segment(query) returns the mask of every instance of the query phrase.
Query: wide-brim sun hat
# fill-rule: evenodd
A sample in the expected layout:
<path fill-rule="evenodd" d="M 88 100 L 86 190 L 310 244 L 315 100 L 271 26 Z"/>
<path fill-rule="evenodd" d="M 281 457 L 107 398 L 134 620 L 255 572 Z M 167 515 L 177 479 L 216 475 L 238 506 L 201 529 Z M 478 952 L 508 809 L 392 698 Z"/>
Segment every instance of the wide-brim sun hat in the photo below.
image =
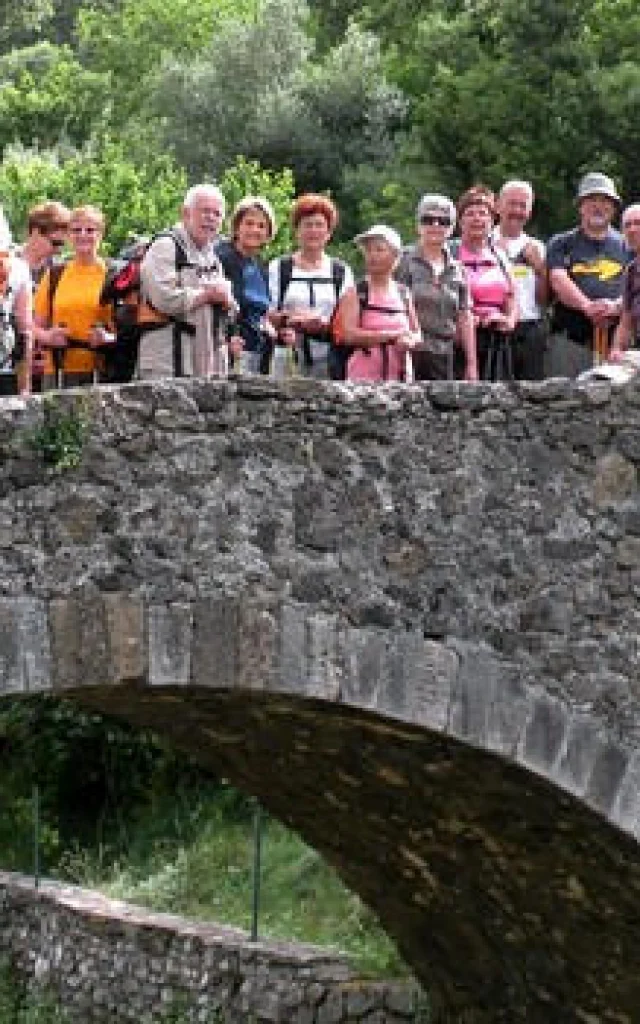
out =
<path fill-rule="evenodd" d="M 264 196 L 254 195 L 248 195 L 239 201 L 235 207 L 231 216 L 231 223 L 234 229 L 244 214 L 249 210 L 256 209 L 261 211 L 266 218 L 269 225 L 270 233 L 269 241 L 273 239 L 277 232 L 277 224 L 274 210 L 270 202 Z"/>
<path fill-rule="evenodd" d="M 376 224 L 365 231 L 360 233 L 354 238 L 354 242 L 360 246 L 369 240 L 375 238 L 381 238 L 393 249 L 398 253 L 402 252 L 403 244 L 400 234 L 392 228 L 383 224 Z"/>
<path fill-rule="evenodd" d="M 578 204 L 585 198 L 598 195 L 607 197 L 620 206 L 622 201 L 618 193 L 613 180 L 608 176 L 599 172 L 588 172 L 582 178 L 579 184 L 576 200 Z"/>

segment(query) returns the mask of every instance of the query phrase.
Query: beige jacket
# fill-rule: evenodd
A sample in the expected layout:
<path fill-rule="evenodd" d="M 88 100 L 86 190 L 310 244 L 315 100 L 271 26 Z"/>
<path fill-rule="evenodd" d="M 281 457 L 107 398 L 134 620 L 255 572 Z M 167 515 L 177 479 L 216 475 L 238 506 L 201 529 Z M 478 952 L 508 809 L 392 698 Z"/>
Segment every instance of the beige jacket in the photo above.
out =
<path fill-rule="evenodd" d="M 211 306 L 201 306 L 194 310 L 193 306 L 205 286 L 213 283 L 224 276 L 220 262 L 215 254 L 213 242 L 202 249 L 197 247 L 182 224 L 171 229 L 183 245 L 189 265 L 176 271 L 176 247 L 172 237 L 162 236 L 153 241 L 146 253 L 141 266 L 141 289 L 143 298 L 160 312 L 192 327 L 196 334 L 181 333 L 182 373 L 187 376 L 205 376 L 224 371 L 224 358 L 213 330 L 213 314 Z M 144 333 L 140 342 L 137 375 L 142 378 L 174 376 L 174 322 Z"/>

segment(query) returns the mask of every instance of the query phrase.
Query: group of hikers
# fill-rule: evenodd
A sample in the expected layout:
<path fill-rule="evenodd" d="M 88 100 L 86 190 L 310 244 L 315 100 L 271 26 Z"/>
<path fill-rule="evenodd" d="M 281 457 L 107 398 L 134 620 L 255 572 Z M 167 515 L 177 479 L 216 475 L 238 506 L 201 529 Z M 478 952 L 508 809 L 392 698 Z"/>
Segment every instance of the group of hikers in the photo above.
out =
<path fill-rule="evenodd" d="M 136 240 L 113 261 L 99 255 L 106 222 L 101 211 L 90 204 L 71 210 L 52 200 L 31 209 L 23 246 L 12 245 L 8 225 L 0 226 L 0 281 L 0 394 L 26 393 L 99 382 L 186 376 L 224 376 L 230 372 L 371 382 L 438 380 L 540 380 L 548 376 L 576 376 L 604 359 L 616 359 L 640 339 L 640 203 L 623 208 L 613 180 L 601 172 L 589 172 L 581 179 L 577 192 L 577 226 L 552 237 L 546 246 L 525 231 L 533 211 L 534 193 L 528 181 L 507 180 L 497 195 L 480 183 L 468 188 L 455 202 L 440 194 L 424 194 L 417 205 L 417 239 L 406 247 L 393 227 L 377 223 L 354 238 L 363 255 L 364 273 L 357 281 L 350 266 L 326 252 L 339 220 L 335 204 L 324 194 L 304 194 L 294 201 L 290 214 L 296 250 L 265 263 L 260 254 L 276 235 L 276 219 L 269 200 L 259 195 L 242 198 L 230 215 L 228 237 L 221 236 L 226 201 L 217 185 L 199 184 L 187 190 L 179 223 L 153 237 Z M 612 226 L 622 211 L 621 234 Z"/>

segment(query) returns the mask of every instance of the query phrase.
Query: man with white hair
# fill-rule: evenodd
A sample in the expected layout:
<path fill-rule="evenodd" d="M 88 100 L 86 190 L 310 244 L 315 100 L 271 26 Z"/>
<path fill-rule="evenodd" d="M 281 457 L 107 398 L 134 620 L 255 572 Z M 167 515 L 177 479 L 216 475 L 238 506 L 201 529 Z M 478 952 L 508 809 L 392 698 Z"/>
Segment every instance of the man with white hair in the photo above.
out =
<path fill-rule="evenodd" d="M 498 223 L 493 232 L 493 243 L 505 252 L 509 258 L 517 293 L 519 318 L 511 338 L 514 378 L 520 380 L 540 380 L 543 376 L 543 360 L 546 343 L 546 334 L 544 318 L 544 306 L 547 300 L 547 276 L 544 244 L 524 231 L 531 216 L 534 200 L 534 191 L 529 181 L 509 180 L 501 188 L 498 198 Z"/>
<path fill-rule="evenodd" d="M 621 226 L 628 247 L 634 255 L 634 259 L 626 269 L 622 292 L 622 314 L 614 335 L 610 358 L 617 359 L 627 349 L 640 347 L 640 203 L 635 203 L 625 208 L 622 215 Z"/>
<path fill-rule="evenodd" d="M 211 375 L 222 367 L 223 335 L 220 313 L 234 307 L 230 283 L 225 277 L 214 247 L 224 215 L 224 197 L 216 185 L 200 184 L 189 189 L 184 199 L 181 222 L 154 238 L 141 264 L 141 293 L 146 307 L 145 328 L 140 344 L 137 372 L 139 378 Z"/>

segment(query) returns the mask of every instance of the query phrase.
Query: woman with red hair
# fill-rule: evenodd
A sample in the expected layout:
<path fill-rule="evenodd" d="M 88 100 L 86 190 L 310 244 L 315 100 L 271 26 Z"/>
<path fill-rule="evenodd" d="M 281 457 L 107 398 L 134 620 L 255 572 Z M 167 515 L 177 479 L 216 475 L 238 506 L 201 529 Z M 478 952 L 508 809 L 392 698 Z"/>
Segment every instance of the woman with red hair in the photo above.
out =
<path fill-rule="evenodd" d="M 269 268 L 269 283 L 272 307 L 271 320 L 278 327 L 280 352 L 286 347 L 293 353 L 300 371 L 305 375 L 319 380 L 338 375 L 333 363 L 329 327 L 333 312 L 340 298 L 353 284 L 353 275 L 350 268 L 340 260 L 332 258 L 326 253 L 326 247 L 338 223 L 338 212 L 333 202 L 327 196 L 316 194 L 304 194 L 294 202 L 291 213 L 291 222 L 299 245 L 295 252 L 271 261 Z"/>
<path fill-rule="evenodd" d="M 514 330 L 518 317 L 515 284 L 507 257 L 495 249 L 490 240 L 495 217 L 495 198 L 492 191 L 483 185 L 474 185 L 461 195 L 457 203 L 457 209 L 461 238 L 453 253 L 466 269 L 476 330 L 477 352 L 480 378 L 487 380 L 495 380 L 512 375 L 509 345 L 509 336 Z"/>

